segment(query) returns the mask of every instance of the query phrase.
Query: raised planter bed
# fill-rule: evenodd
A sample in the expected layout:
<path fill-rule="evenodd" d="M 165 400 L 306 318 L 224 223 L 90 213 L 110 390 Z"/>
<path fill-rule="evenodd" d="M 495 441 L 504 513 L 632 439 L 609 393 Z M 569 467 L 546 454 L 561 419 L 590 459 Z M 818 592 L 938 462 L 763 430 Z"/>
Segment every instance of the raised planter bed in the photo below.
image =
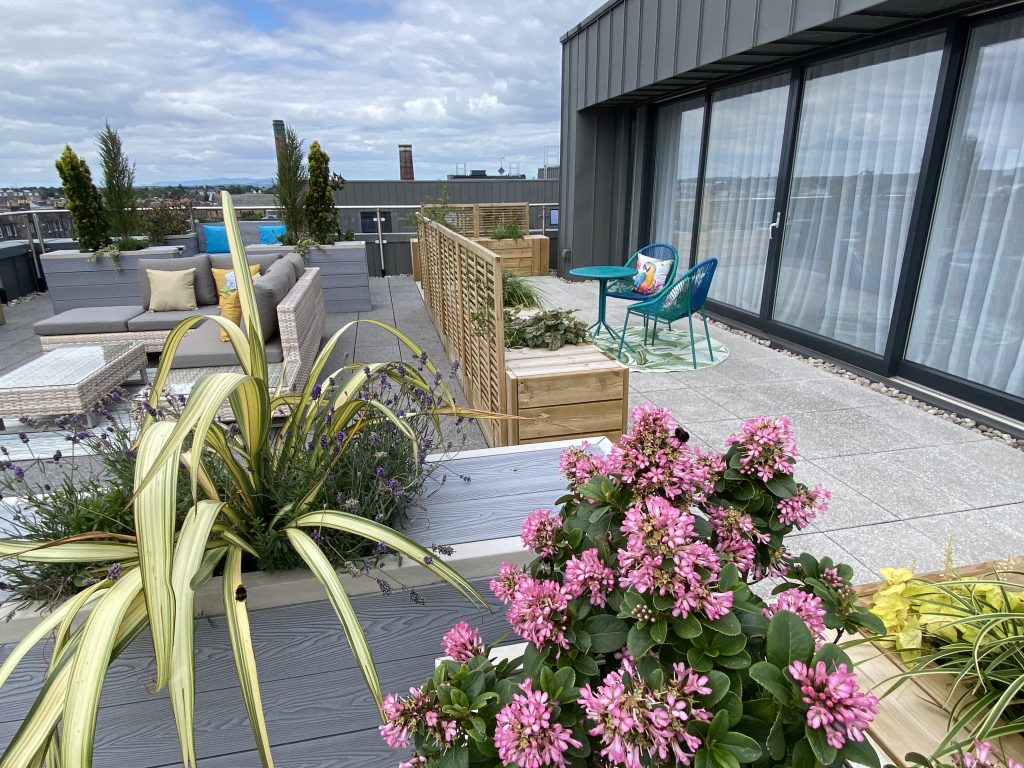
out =
<path fill-rule="evenodd" d="M 502 264 L 503 268 L 518 275 L 525 276 L 539 276 L 548 274 L 549 255 L 549 241 L 547 237 L 542 235 L 528 235 L 518 240 L 506 239 L 498 240 L 487 238 L 476 238 L 477 242 L 502 257 Z"/>
<path fill-rule="evenodd" d="M 863 688 L 870 689 L 880 698 L 878 715 L 868 730 L 869 737 L 876 746 L 883 761 L 898 766 L 907 765 L 906 754 L 913 752 L 929 756 L 947 735 L 952 721 L 950 709 L 959 699 L 960 694 L 951 695 L 951 688 L 955 682 L 953 676 L 939 673 L 915 677 L 894 688 L 893 678 L 907 671 L 908 665 L 899 653 L 882 642 L 868 642 L 848 648 L 847 652 L 855 664 Z M 1000 740 L 998 747 L 1006 756 L 1024 762 L 1024 737 L 1012 736 Z M 958 578 L 976 578 L 991 574 L 996 564 L 983 563 L 955 569 Z M 859 586 L 857 591 L 861 601 L 867 606 L 884 583 L 878 582 Z M 934 572 L 918 575 L 915 579 L 938 582 L 948 580 L 944 573 Z M 959 738 L 967 738 L 967 733 L 961 730 Z"/>
<path fill-rule="evenodd" d="M 59 250 L 41 255 L 41 262 L 55 314 L 80 307 L 134 305 L 142 303 L 137 272 L 138 258 L 152 259 L 179 258 L 184 255 L 179 245 L 149 247 L 141 250 L 121 252 L 119 269 L 109 256 L 101 256 L 90 262 L 91 254 L 72 250 Z"/>
<path fill-rule="evenodd" d="M 629 369 L 616 361 L 592 344 L 565 345 L 558 350 L 536 349 L 510 349 L 505 351 L 505 372 L 508 414 L 530 420 L 510 420 L 507 425 L 507 444 L 514 445 L 600 434 L 614 441 L 628 428 L 628 391 Z"/>

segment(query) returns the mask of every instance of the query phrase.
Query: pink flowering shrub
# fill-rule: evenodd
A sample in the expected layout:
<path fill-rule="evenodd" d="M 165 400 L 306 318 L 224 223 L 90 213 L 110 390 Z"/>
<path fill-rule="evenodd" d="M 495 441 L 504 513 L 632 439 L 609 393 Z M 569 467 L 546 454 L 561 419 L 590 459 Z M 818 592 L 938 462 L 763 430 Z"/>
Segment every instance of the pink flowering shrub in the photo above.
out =
<path fill-rule="evenodd" d="M 526 768 L 690 766 L 712 768 L 787 765 L 810 768 L 849 760 L 875 767 L 879 761 L 862 737 L 875 712 L 875 700 L 858 689 L 849 658 L 829 638 L 866 628 L 882 632 L 880 623 L 855 604 L 850 566 L 787 551 L 785 537 L 827 511 L 828 491 L 799 484 L 792 477 L 797 450 L 788 419 L 749 419 L 729 441 L 725 454 L 699 449 L 665 409 L 642 405 L 632 411 L 632 428 L 604 456 L 585 446 L 565 450 L 560 463 L 570 489 L 559 510 L 536 509 L 524 517 L 521 540 L 537 557 L 525 567 L 505 562 L 489 587 L 505 608 L 508 625 L 526 644 L 522 657 L 500 661 L 464 621 L 445 634 L 443 645 L 451 660 L 442 662 L 430 681 L 404 699 L 387 698 L 382 735 L 390 745 L 414 750 L 406 765 L 516 766 Z M 769 575 L 781 580 L 769 603 L 749 587 Z"/>

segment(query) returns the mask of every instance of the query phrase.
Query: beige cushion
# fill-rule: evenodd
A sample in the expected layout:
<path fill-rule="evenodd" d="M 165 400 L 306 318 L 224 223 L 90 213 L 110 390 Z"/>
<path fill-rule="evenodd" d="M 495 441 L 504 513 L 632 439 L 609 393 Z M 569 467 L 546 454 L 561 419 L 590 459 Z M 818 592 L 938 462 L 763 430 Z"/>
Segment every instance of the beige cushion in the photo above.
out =
<path fill-rule="evenodd" d="M 137 263 L 137 271 L 142 302 L 144 308 L 149 309 L 150 293 L 150 287 L 147 270 L 183 270 L 191 268 L 196 268 L 195 283 L 196 305 L 207 305 L 214 304 L 218 301 L 216 288 L 211 271 L 210 257 L 204 254 L 198 256 L 179 258 L 153 258 L 139 259 Z"/>
<path fill-rule="evenodd" d="M 150 298 L 149 307 L 150 311 L 164 311 L 195 310 L 197 306 L 195 291 L 195 280 L 196 268 L 171 271 L 147 269 L 150 288 Z"/>

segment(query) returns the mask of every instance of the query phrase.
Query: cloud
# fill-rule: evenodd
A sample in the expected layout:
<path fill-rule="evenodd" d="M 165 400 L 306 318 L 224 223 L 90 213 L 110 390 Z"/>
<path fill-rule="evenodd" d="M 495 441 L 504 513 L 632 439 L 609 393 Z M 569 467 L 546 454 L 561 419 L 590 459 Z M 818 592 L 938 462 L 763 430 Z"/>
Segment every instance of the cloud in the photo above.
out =
<path fill-rule="evenodd" d="M 57 183 L 53 162 L 67 142 L 97 167 L 94 138 L 106 118 L 119 130 L 140 182 L 207 177 L 271 177 L 275 171 L 271 120 L 282 118 L 308 140 L 319 139 L 332 158 L 332 168 L 348 178 L 398 178 L 397 144 L 413 143 L 417 178 L 443 178 L 458 162 L 495 171 L 502 157 L 531 175 L 542 162 L 544 146 L 558 145 L 561 51 L 559 36 L 594 9 L 601 0 L 521 0 L 500 13 L 478 0 L 306 0 L 297 4 L 281 0 L 87 0 L 0 0 L 4 19 L 0 39 L 0 186 Z"/>

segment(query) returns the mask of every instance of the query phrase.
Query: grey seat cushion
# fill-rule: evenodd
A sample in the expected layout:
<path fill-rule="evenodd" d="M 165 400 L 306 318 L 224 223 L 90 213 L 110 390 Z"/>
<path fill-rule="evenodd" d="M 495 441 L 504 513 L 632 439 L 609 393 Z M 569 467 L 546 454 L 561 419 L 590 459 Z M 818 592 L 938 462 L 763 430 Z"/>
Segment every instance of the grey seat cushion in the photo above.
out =
<path fill-rule="evenodd" d="M 282 261 L 286 261 L 292 265 L 296 275 L 296 279 L 301 278 L 306 269 L 305 262 L 299 254 L 295 252 L 290 252 L 282 256 Z"/>
<path fill-rule="evenodd" d="M 255 298 L 264 342 L 278 333 L 277 307 L 295 284 L 296 280 L 293 269 L 289 263 L 282 262 L 279 267 L 270 270 L 254 282 Z"/>
<path fill-rule="evenodd" d="M 216 287 L 212 274 L 210 257 L 204 254 L 190 257 L 170 259 L 139 259 L 137 267 L 140 290 L 143 306 L 146 310 L 150 307 L 151 291 L 148 276 L 146 270 L 178 271 L 192 268 L 196 269 L 194 284 L 197 305 L 206 305 L 218 303 Z"/>
<path fill-rule="evenodd" d="M 261 274 L 266 274 L 270 266 L 281 257 L 281 253 L 267 254 L 247 254 L 247 260 L 250 265 L 259 264 Z M 209 256 L 211 267 L 219 269 L 233 269 L 231 254 L 214 254 Z"/>
<path fill-rule="evenodd" d="M 219 326 L 212 322 L 203 322 L 195 329 L 185 336 L 178 348 L 171 365 L 173 369 L 238 365 L 238 358 L 229 342 L 221 341 L 219 337 Z M 271 363 L 280 363 L 283 359 L 282 349 L 278 337 L 265 344 L 267 361 Z"/>
<path fill-rule="evenodd" d="M 162 312 L 147 311 L 129 320 L 127 325 L 129 331 L 153 331 L 170 330 L 183 320 L 189 317 L 199 315 L 216 315 L 220 312 L 217 304 L 198 306 L 195 310 L 161 311 Z"/>
<path fill-rule="evenodd" d="M 122 333 L 128 331 L 128 321 L 144 312 L 143 307 L 136 305 L 121 305 L 123 306 L 89 307 L 71 309 L 35 323 L 33 327 L 36 334 L 41 336 L 110 333 Z"/>

